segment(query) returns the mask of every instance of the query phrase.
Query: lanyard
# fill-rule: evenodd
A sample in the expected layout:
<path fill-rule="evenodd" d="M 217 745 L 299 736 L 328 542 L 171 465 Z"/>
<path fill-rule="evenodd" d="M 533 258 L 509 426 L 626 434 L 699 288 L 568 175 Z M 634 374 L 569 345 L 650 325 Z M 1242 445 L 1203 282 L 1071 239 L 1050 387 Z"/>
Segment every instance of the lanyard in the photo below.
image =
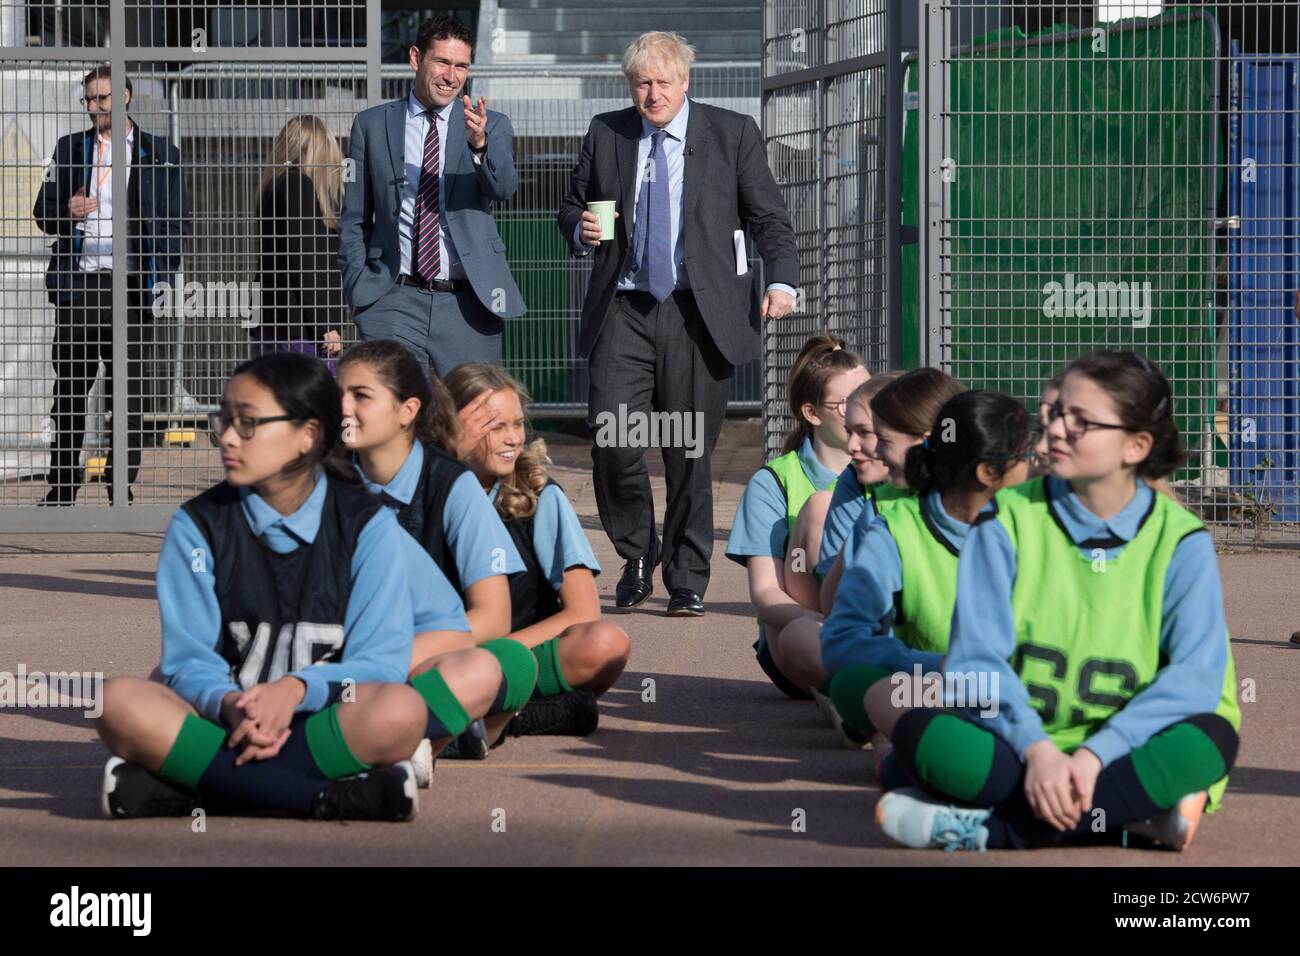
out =
<path fill-rule="evenodd" d="M 105 141 L 97 133 L 94 137 L 92 149 L 96 158 L 94 165 L 96 172 L 96 179 L 95 190 L 91 195 L 95 197 L 102 196 L 104 183 L 108 180 L 112 172 L 111 157 L 111 140 Z M 130 135 L 127 139 L 128 159 L 128 168 L 130 162 L 129 151 L 132 147 Z M 91 164 L 87 161 L 87 172 Z"/>
<path fill-rule="evenodd" d="M 95 141 L 95 147 L 97 158 L 95 163 L 96 177 L 96 187 L 93 196 L 97 197 L 102 196 L 104 183 L 112 173 L 111 160 L 111 141 L 104 141 L 97 135 Z"/>

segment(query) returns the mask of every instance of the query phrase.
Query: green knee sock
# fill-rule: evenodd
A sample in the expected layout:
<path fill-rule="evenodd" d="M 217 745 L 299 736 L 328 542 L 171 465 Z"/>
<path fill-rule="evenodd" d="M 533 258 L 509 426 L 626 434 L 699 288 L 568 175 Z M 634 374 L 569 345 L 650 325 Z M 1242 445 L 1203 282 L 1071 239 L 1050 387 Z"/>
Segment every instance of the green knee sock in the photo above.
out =
<path fill-rule="evenodd" d="M 424 700 L 430 713 L 426 728 L 425 736 L 430 739 L 439 739 L 449 736 L 454 737 L 459 735 L 471 724 L 471 718 L 437 669 L 432 668 L 409 681 Z"/>
<path fill-rule="evenodd" d="M 882 668 L 864 665 L 852 665 L 838 672 L 830 678 L 828 694 L 841 718 L 852 728 L 868 739 L 875 732 L 865 710 L 864 697 L 866 692 L 874 683 L 889 676 L 890 672 Z"/>
<path fill-rule="evenodd" d="M 501 707 L 502 712 L 516 711 L 524 706 L 531 697 L 538 678 L 538 668 L 537 659 L 529 649 L 519 642 L 506 638 L 497 638 L 479 645 L 494 655 L 499 662 L 503 672 L 506 691 Z"/>
<path fill-rule="evenodd" d="M 540 696 L 549 697 L 574 690 L 564 676 L 558 653 L 558 639 L 551 639 L 533 648 L 532 653 L 537 663 L 537 674 L 536 689 Z"/>
<path fill-rule="evenodd" d="M 306 718 L 304 729 L 310 755 L 322 774 L 328 778 L 335 779 L 370 769 L 370 765 L 361 761 L 351 752 L 339 724 L 338 715 L 341 703 L 336 703 Z"/>
<path fill-rule="evenodd" d="M 972 801 L 984 788 L 991 772 L 994 756 L 995 738 L 993 734 L 969 721 L 948 713 L 938 713 L 929 722 L 917 743 L 914 760 L 916 775 L 941 791 L 959 800 Z"/>
<path fill-rule="evenodd" d="M 223 745 L 227 732 L 217 724 L 192 714 L 187 714 L 180 730 L 159 771 L 158 776 L 178 787 L 192 791 L 196 789 L 199 780 Z"/>
<path fill-rule="evenodd" d="M 1131 756 L 1134 769 L 1142 786 L 1155 804 L 1162 808 L 1171 807 L 1185 795 L 1207 789 L 1226 775 L 1227 770 L 1222 753 L 1211 738 L 1200 727 L 1187 723 L 1179 723 L 1152 738 L 1132 752 Z"/>

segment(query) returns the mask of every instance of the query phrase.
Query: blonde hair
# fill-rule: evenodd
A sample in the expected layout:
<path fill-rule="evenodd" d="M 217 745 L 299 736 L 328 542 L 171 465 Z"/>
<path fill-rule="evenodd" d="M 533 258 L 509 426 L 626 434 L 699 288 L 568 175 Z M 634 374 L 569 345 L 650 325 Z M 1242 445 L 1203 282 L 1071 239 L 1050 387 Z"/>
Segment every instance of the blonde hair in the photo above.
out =
<path fill-rule="evenodd" d="M 686 80 L 695 57 L 695 49 L 676 33 L 653 31 L 643 34 L 630 44 L 623 55 L 623 70 L 625 77 L 629 80 L 647 64 L 653 62 L 669 66 L 674 69 L 679 80 Z"/>
<path fill-rule="evenodd" d="M 342 173 L 343 157 L 337 140 L 325 122 L 316 116 L 301 115 L 290 118 L 274 140 L 270 160 L 263 172 L 258 191 L 259 201 L 277 177 L 282 175 L 290 168 L 296 167 L 311 180 L 324 223 L 331 230 L 337 229 L 337 216 L 341 205 L 343 189 Z"/>
<path fill-rule="evenodd" d="M 549 461 L 544 440 L 536 438 L 517 454 L 512 473 L 500 479 L 495 505 L 502 518 L 507 521 L 529 517 L 536 512 L 538 497 L 549 479 L 544 464 Z M 522 384 L 496 366 L 484 363 L 465 363 L 452 370 L 443 380 L 458 412 L 486 391 L 513 391 L 518 398 L 527 423 L 530 396 Z"/>

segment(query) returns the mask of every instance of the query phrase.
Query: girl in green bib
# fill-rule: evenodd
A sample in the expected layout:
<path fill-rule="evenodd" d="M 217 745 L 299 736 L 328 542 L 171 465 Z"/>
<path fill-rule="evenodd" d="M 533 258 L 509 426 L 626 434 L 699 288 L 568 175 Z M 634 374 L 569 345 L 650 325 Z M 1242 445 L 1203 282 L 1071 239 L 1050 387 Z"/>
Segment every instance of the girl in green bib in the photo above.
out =
<path fill-rule="evenodd" d="M 904 466 L 904 481 L 916 494 L 897 500 L 870 523 L 857 525 L 839 596 L 822 630 L 822 660 L 831 673 L 830 696 L 846 723 L 864 739 L 870 736 L 874 725 L 865 703 L 873 686 L 889 690 L 894 673 L 934 672 L 947 648 L 956 588 L 958 557 L 974 520 L 999 489 L 1024 481 L 1032 454 L 1032 418 L 1020 403 L 999 392 L 973 391 L 956 394 L 941 406 L 923 443 L 907 450 Z"/>
<path fill-rule="evenodd" d="M 870 399 L 874 452 L 884 469 L 886 479 L 870 486 L 871 508 L 863 506 L 855 526 L 867 526 L 878 512 L 911 495 L 902 472 L 907 450 L 925 440 L 940 408 L 948 398 L 965 389 L 956 379 L 936 369 L 924 368 L 910 371 L 894 379 Z M 845 724 L 830 697 L 830 683 L 834 665 L 828 670 L 823 656 L 822 621 L 820 617 L 794 620 L 784 633 L 788 653 L 808 680 L 814 700 L 829 726 L 838 731 L 845 746 L 854 749 L 862 747 L 868 740 Z M 838 559 L 834 562 L 818 597 L 820 606 L 833 608 L 841 572 L 852 560 L 853 535 L 849 534 Z"/>
<path fill-rule="evenodd" d="M 791 531 L 802 506 L 815 491 L 832 485 L 849 460 L 843 412 L 849 394 L 870 377 L 860 358 L 838 337 L 819 335 L 807 341 L 792 366 L 787 385 L 791 413 L 798 424 L 786 439 L 782 454 L 767 463 L 749 481 L 738 505 L 725 555 L 746 567 L 750 598 L 759 617 L 759 638 L 754 647 L 761 667 L 775 685 L 792 698 L 808 699 L 808 676 L 793 666 L 780 637 L 782 629 L 793 620 L 807 616 L 821 617 L 815 588 L 802 601 L 792 593 L 784 572 Z"/>
<path fill-rule="evenodd" d="M 851 459 L 831 488 L 816 492 L 801 509 L 793 531 L 791 552 L 787 554 L 786 575 L 792 583 L 792 593 L 803 594 L 808 589 L 815 589 L 822 613 L 829 613 L 833 591 L 827 592 L 826 580 L 855 521 L 868 509 L 874 517 L 877 488 L 887 484 L 888 469 L 875 454 L 876 441 L 869 403 L 875 395 L 903 373 L 891 371 L 875 375 L 851 393 L 845 406 L 846 447 Z"/>
<path fill-rule="evenodd" d="M 891 730 L 895 753 L 881 765 L 882 796 L 875 814 L 886 835 L 907 846 L 958 849 L 1025 848 L 1075 841 L 1125 841 L 1133 834 L 1179 850 L 1189 845 L 1208 801 L 1218 801 L 1237 752 L 1240 717 L 1218 570 L 1211 537 L 1199 520 L 1146 482 L 1170 474 L 1188 459 L 1172 414 L 1173 396 L 1164 374 L 1133 352 L 1093 352 L 1070 364 L 1048 418 L 1048 475 L 1002 491 L 972 529 L 958 563 L 956 604 L 946 660 L 944 707 L 921 707 L 903 712 Z"/>

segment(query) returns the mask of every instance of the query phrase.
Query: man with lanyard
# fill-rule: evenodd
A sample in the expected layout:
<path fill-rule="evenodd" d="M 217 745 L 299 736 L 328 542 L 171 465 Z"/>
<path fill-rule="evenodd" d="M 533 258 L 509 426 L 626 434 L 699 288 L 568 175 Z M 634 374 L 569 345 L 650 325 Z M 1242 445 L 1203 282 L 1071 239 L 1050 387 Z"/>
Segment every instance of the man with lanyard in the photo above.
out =
<path fill-rule="evenodd" d="M 126 399 L 128 490 L 140 467 L 142 436 L 143 345 L 151 316 L 145 297 L 160 281 L 173 285 L 180 268 L 181 241 L 188 228 L 188 212 L 181 174 L 179 151 L 163 137 L 145 132 L 127 118 L 125 176 L 115 176 L 112 166 L 111 75 L 109 66 L 98 66 L 85 75 L 83 100 L 93 127 L 58 139 L 50 172 L 36 199 L 33 216 L 41 231 L 56 237 L 46 277 L 49 299 L 57 311 L 52 357 L 55 375 L 51 456 L 45 505 L 73 505 L 82 479 L 80 460 L 87 396 L 102 360 L 105 367 L 105 394 L 112 412 L 113 254 L 113 202 L 127 202 L 128 372 L 129 391 Z M 105 479 L 112 502 L 113 455 L 110 447 Z M 126 106 L 130 106 L 132 83 L 125 78 Z"/>

